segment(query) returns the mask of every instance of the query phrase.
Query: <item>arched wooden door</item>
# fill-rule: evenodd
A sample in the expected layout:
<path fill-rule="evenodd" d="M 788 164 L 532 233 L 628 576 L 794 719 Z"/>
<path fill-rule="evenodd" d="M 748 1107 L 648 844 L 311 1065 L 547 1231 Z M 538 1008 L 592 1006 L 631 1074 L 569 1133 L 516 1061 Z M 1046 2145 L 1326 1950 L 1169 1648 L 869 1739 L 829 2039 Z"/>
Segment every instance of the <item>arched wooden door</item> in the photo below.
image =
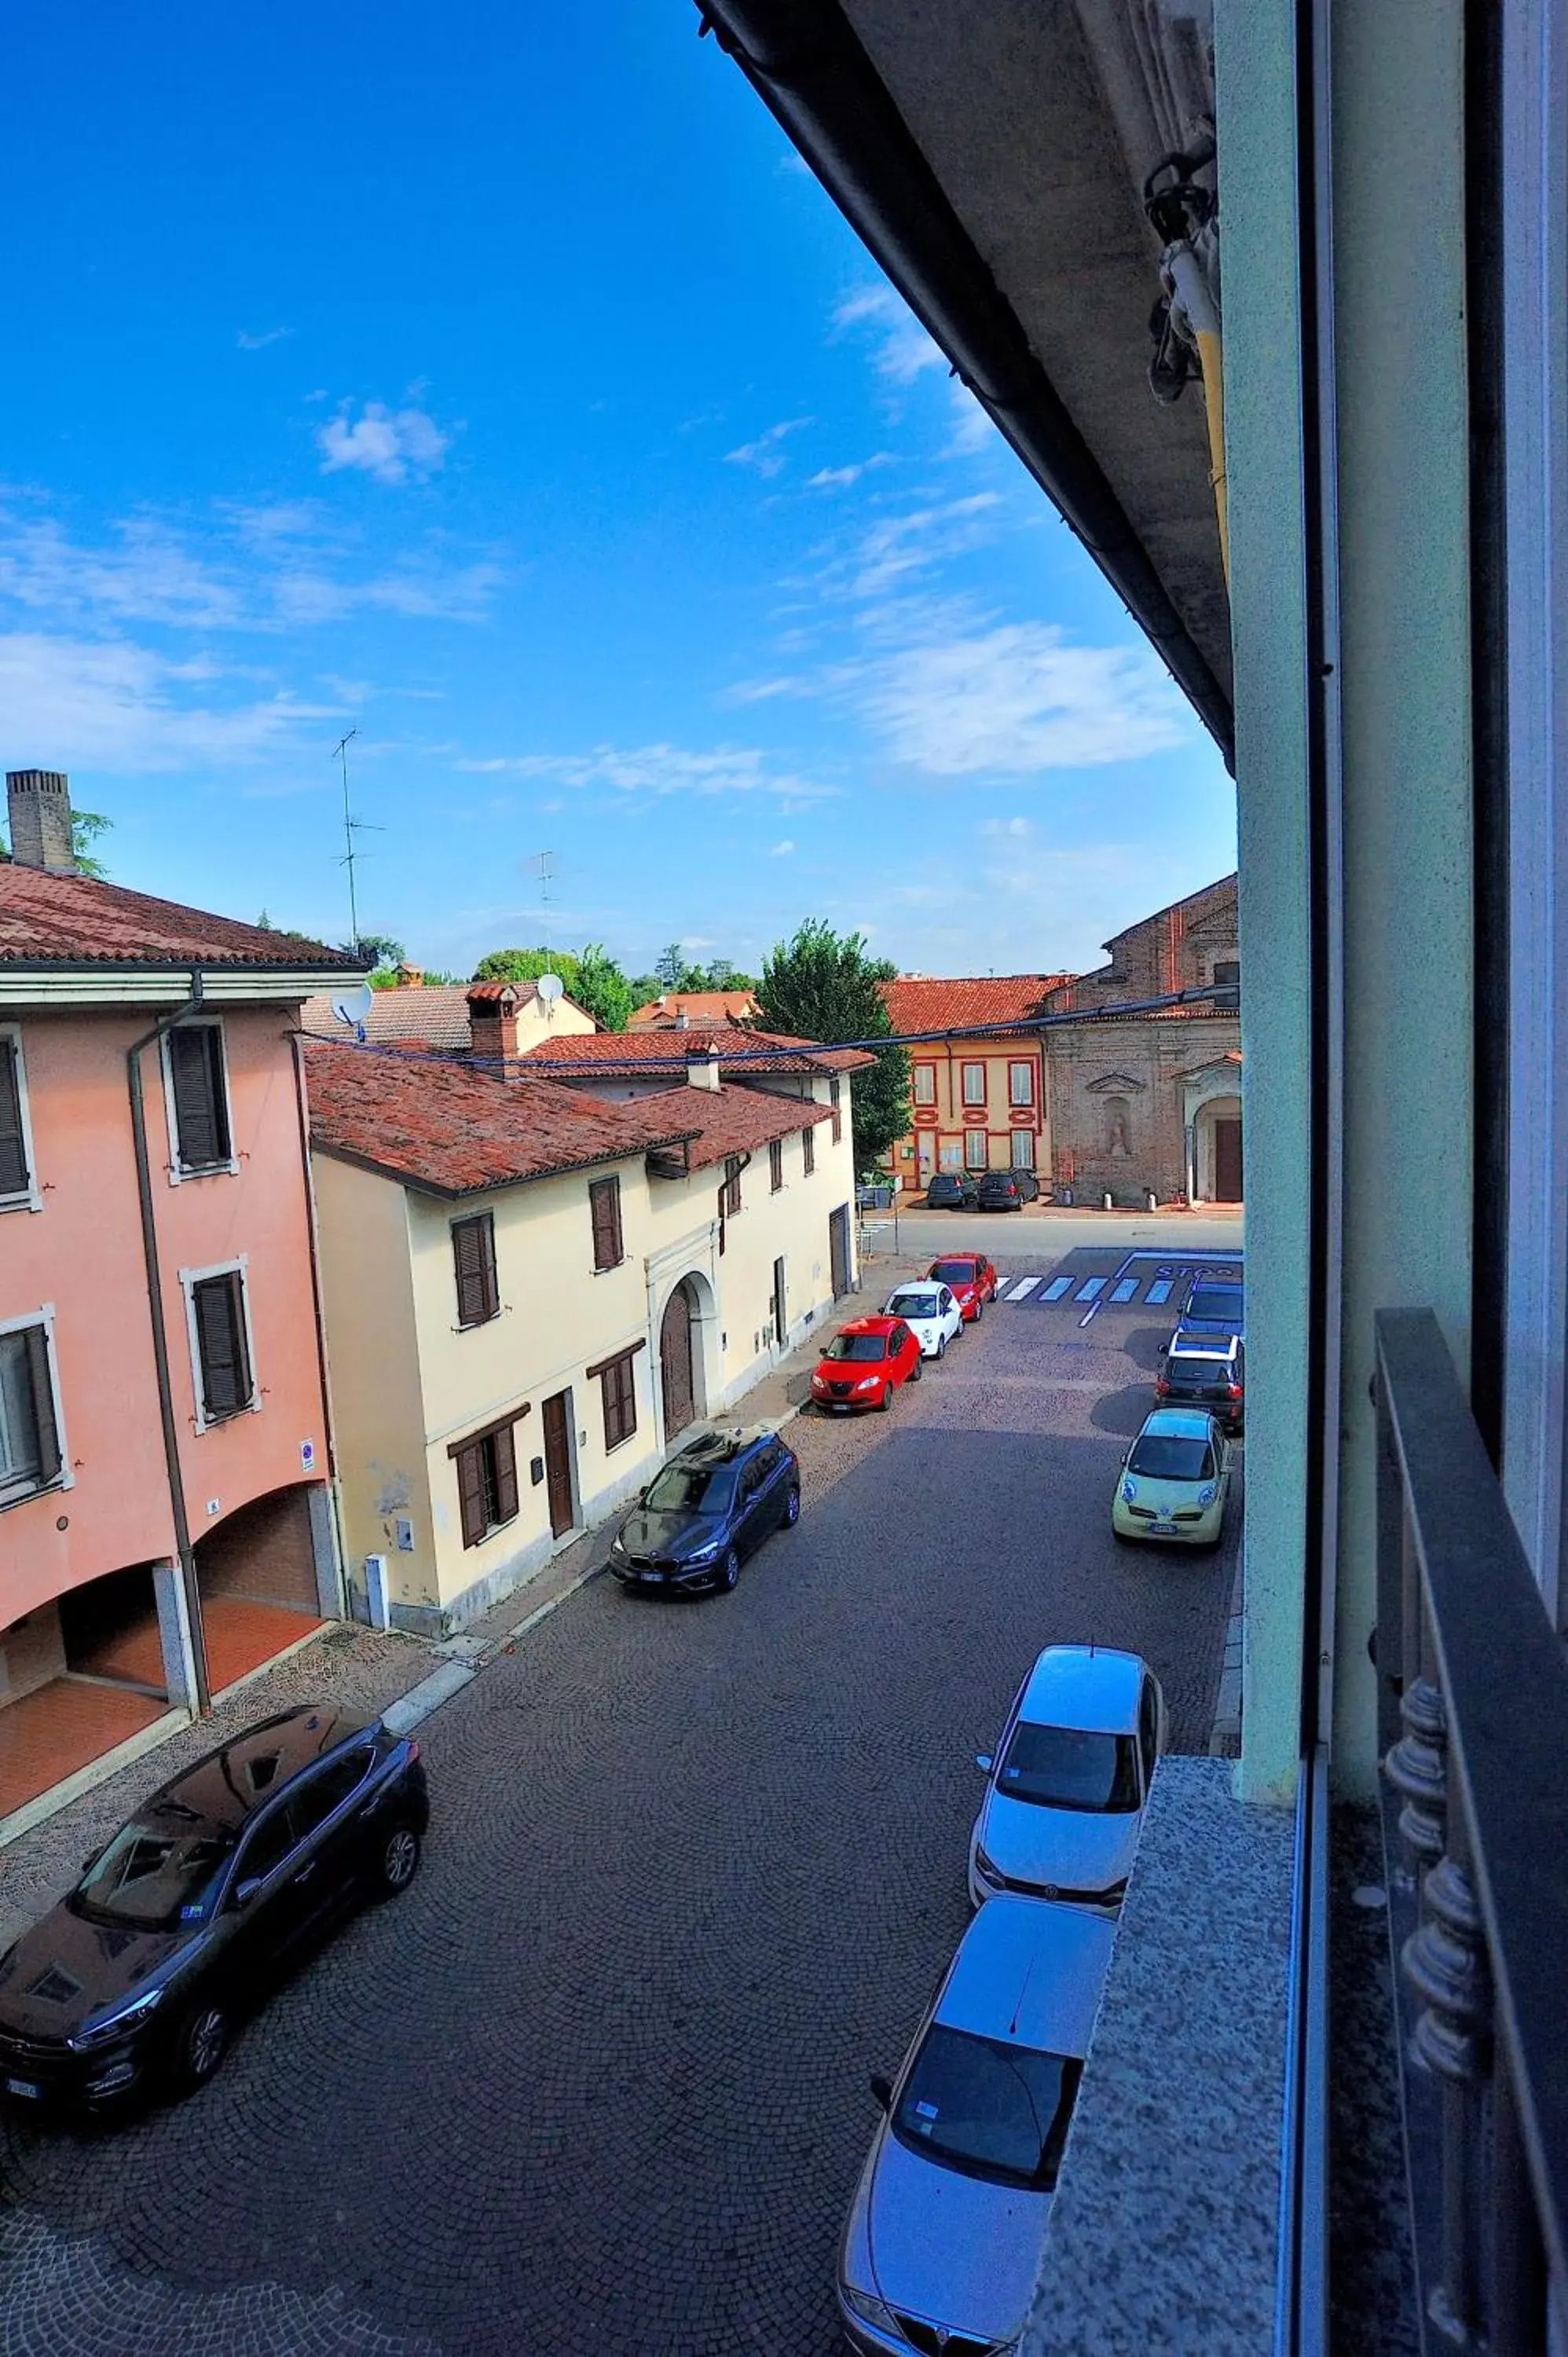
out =
<path fill-rule="evenodd" d="M 670 1439 L 693 1421 L 695 1413 L 691 1297 L 684 1281 L 672 1291 L 663 1314 L 660 1330 L 660 1364 L 665 1438 Z"/>

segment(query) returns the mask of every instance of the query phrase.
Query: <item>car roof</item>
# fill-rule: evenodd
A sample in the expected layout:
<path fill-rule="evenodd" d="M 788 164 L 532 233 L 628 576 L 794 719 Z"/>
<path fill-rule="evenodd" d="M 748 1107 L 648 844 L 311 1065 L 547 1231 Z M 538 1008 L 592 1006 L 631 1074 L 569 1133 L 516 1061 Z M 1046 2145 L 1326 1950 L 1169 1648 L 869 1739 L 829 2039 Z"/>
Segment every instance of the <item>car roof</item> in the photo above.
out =
<path fill-rule="evenodd" d="M 376 1717 L 328 1704 L 305 1705 L 252 1726 L 193 1764 L 159 1790 L 146 1805 L 151 1811 L 171 1803 L 195 1813 L 212 1824 L 238 1828 L 287 1784 L 335 1749 L 379 1723 Z"/>
<path fill-rule="evenodd" d="M 1238 1335 L 1201 1329 L 1189 1329 L 1178 1328 L 1174 1334 L 1169 1348 L 1168 1356 L 1197 1355 L 1225 1358 L 1234 1356 L 1242 1345 Z"/>
<path fill-rule="evenodd" d="M 1115 1932 L 1114 1922 L 1073 1908 L 999 1892 L 980 1908 L 961 1940 L 933 2014 L 937 2023 L 975 2034 L 1015 2042 L 1024 2048 L 1082 2058 L 1086 2056 Z"/>
<path fill-rule="evenodd" d="M 1242 1272 L 1237 1270 L 1193 1277 L 1188 1291 L 1219 1289 L 1245 1291 Z"/>
<path fill-rule="evenodd" d="M 967 1265 L 976 1269 L 983 1264 L 983 1256 L 976 1253 L 958 1251 L 939 1255 L 927 1274 L 927 1281 L 932 1281 L 939 1267 L 958 1265 Z"/>
<path fill-rule="evenodd" d="M 870 1334 L 875 1335 L 886 1335 L 899 1319 L 886 1314 L 870 1314 L 850 1321 L 840 1327 L 836 1331 L 841 1335 Z"/>
<path fill-rule="evenodd" d="M 1135 1653 L 1090 1646 L 1061 1644 L 1046 1648 L 1037 1658 L 1020 1698 L 1019 1716 L 1026 1720 L 1095 1732 L 1125 1733 L 1134 1732 L 1145 1663 Z"/>
<path fill-rule="evenodd" d="M 890 1301 L 910 1294 L 929 1295 L 943 1288 L 945 1281 L 929 1275 L 920 1277 L 912 1277 L 900 1281 L 895 1287 L 889 1297 Z M 896 1314 L 885 1310 L 884 1315 Z"/>
<path fill-rule="evenodd" d="M 1214 1419 L 1206 1412 L 1194 1409 L 1160 1408 L 1155 1411 L 1145 1419 L 1138 1437 L 1148 1436 L 1208 1439 L 1210 1434 Z"/>
<path fill-rule="evenodd" d="M 712 1467 L 726 1465 L 736 1461 L 762 1444 L 778 1437 L 771 1428 L 763 1425 L 729 1430 L 704 1433 L 677 1452 L 670 1461 Z"/>

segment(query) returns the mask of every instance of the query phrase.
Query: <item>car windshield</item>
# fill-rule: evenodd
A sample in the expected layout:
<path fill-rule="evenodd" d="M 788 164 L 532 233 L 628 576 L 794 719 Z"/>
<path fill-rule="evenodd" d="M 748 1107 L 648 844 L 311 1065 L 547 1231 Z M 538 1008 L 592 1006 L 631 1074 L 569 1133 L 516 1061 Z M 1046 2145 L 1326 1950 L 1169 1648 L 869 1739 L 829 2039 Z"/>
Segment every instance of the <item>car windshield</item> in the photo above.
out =
<path fill-rule="evenodd" d="M 1189 1318 L 1240 1322 L 1243 1311 L 1244 1293 L 1242 1287 L 1222 1285 L 1196 1286 L 1189 1297 L 1186 1312 Z"/>
<path fill-rule="evenodd" d="M 1134 1743 L 1133 1737 L 1022 1722 L 1015 1728 L 997 1774 L 996 1791 L 1007 1799 L 1084 1813 L 1127 1813 L 1138 1809 L 1138 1793 Z"/>
<path fill-rule="evenodd" d="M 1078 2061 L 932 2024 L 915 2061 L 893 2120 L 894 2131 L 907 2147 L 966 2171 L 998 2181 L 1047 2191 L 1054 2188 L 1082 2066 Z"/>
<path fill-rule="evenodd" d="M 1138 1439 L 1128 1459 L 1128 1469 L 1133 1474 L 1157 1480 L 1186 1481 L 1207 1481 L 1214 1479 L 1216 1469 L 1212 1448 L 1204 1440 L 1176 1434 L 1144 1434 Z"/>
<path fill-rule="evenodd" d="M 911 1292 L 896 1294 L 887 1305 L 887 1314 L 910 1318 L 930 1318 L 939 1315 L 939 1303 L 937 1294 Z"/>
<path fill-rule="evenodd" d="M 649 1489 L 645 1503 L 653 1511 L 682 1511 L 714 1515 L 725 1513 L 733 1502 L 735 1486 L 734 1472 L 727 1467 L 716 1469 L 700 1466 L 682 1466 L 678 1463 L 665 1466 Z"/>
<path fill-rule="evenodd" d="M 215 1894 L 215 1886 L 234 1847 L 234 1835 L 172 1801 L 121 1829 L 81 1878 L 71 1899 L 76 1910 L 144 1929 L 163 1929 L 204 1917 Z"/>
<path fill-rule="evenodd" d="M 933 1278 L 952 1287 L 974 1283 L 976 1271 L 972 1263 L 965 1261 L 945 1261 L 938 1263 L 931 1273 Z"/>
<path fill-rule="evenodd" d="M 886 1337 L 876 1334 L 842 1334 L 836 1337 L 823 1355 L 830 1361 L 870 1361 L 882 1360 L 886 1354 Z"/>

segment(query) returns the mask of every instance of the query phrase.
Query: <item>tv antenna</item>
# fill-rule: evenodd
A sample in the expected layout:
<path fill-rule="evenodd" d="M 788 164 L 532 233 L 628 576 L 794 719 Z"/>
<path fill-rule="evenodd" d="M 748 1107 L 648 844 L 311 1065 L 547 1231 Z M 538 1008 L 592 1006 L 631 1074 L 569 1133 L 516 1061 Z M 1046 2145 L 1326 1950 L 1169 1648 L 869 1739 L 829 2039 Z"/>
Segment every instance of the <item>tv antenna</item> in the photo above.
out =
<path fill-rule="evenodd" d="M 542 948 L 547 958 L 550 953 L 550 929 L 551 888 L 555 874 L 555 856 L 552 850 L 543 850 L 532 856 L 531 863 L 540 881 Z M 548 971 L 540 975 L 535 985 L 536 996 L 544 1006 L 547 1020 L 553 1019 L 553 1006 L 564 994 L 564 985 L 560 976 Z"/>
<path fill-rule="evenodd" d="M 343 823 L 346 850 L 338 864 L 347 869 L 351 924 L 350 946 L 357 954 L 360 939 L 358 920 L 355 871 L 357 861 L 368 856 L 358 852 L 354 839 L 359 831 L 384 831 L 371 823 L 358 820 L 351 813 L 347 752 L 347 746 L 357 737 L 358 729 L 349 729 L 333 749 L 331 758 L 340 762 L 343 791 Z"/>

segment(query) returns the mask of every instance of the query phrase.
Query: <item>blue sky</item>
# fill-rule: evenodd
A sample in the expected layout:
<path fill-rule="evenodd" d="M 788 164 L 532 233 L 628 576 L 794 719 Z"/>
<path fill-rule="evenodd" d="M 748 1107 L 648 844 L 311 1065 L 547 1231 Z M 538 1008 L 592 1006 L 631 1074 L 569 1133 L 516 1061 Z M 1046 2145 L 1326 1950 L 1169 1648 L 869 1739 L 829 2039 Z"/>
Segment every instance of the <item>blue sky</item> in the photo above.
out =
<path fill-rule="evenodd" d="M 348 925 L 333 744 L 350 726 L 361 845 L 360 917 L 437 968 L 540 934 L 533 854 L 554 853 L 553 941 L 602 940 L 636 971 L 671 938 L 746 966 L 806 914 L 861 927 L 906 969 L 987 973 L 1092 964 L 1106 934 L 1234 864 L 1233 794 L 1219 759 L 1110 591 L 949 372 L 684 0 L 601 0 L 599 6 L 364 4 L 215 10 L 207 0 L 63 0 L 8 26 L 0 576 L 0 744 L 5 765 L 69 768 L 77 802 L 113 819 L 105 854 L 117 881 L 340 939 Z"/>

